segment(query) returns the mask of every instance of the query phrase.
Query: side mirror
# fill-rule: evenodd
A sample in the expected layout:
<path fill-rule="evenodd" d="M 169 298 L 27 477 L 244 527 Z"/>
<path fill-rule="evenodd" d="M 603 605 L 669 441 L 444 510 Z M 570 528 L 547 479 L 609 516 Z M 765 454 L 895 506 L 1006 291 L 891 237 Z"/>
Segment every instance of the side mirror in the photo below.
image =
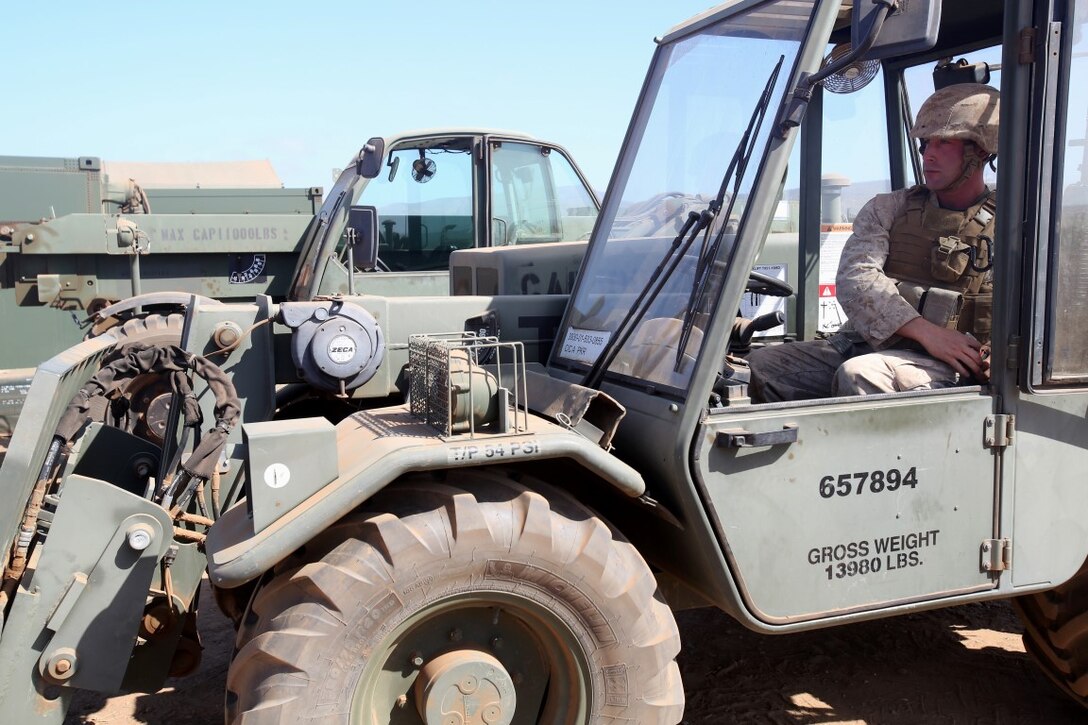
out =
<path fill-rule="evenodd" d="M 365 178 L 372 179 L 377 177 L 381 171 L 382 161 L 384 157 L 384 140 L 380 137 L 374 137 L 367 141 L 360 151 L 356 161 L 356 170 L 359 175 Z"/>
<path fill-rule="evenodd" d="M 349 269 L 357 268 L 367 271 L 377 269 L 379 235 L 378 228 L 378 213 L 375 206 L 353 206 L 349 208 L 347 227 L 345 233 L 347 237 L 349 260 Z"/>
<path fill-rule="evenodd" d="M 854 49 L 861 48 L 868 44 L 868 48 L 862 57 L 866 59 L 879 59 L 925 51 L 932 48 L 937 40 L 941 14 L 941 0 L 897 0 L 889 12 L 887 0 L 854 0 L 851 28 L 851 44 Z"/>

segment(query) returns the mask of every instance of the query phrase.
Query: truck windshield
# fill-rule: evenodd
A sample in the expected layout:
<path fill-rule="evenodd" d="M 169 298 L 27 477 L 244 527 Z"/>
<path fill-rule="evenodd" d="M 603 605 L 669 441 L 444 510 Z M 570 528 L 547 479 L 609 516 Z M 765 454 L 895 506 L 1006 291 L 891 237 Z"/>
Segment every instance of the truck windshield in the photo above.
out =
<path fill-rule="evenodd" d="M 565 362 L 591 366 L 611 346 L 619 347 L 606 372 L 651 382 L 665 388 L 686 389 L 721 284 L 738 227 L 744 220 L 745 208 L 778 107 L 815 4 L 811 1 L 780 0 L 758 4 L 663 46 L 652 68 L 644 98 L 633 121 L 629 139 L 620 158 L 604 210 L 564 329 L 560 331 L 556 355 Z M 753 153 L 745 173 L 730 181 L 723 207 L 693 244 L 673 248 L 692 215 L 711 209 L 738 148 L 744 148 L 746 131 Z M 770 120 L 753 125 L 753 113 L 770 86 Z M 706 248 L 702 238 L 719 239 L 714 260 L 699 259 Z M 629 335 L 620 327 L 640 298 L 646 308 L 627 321 Z M 695 286 L 706 307 L 687 311 Z M 682 337 L 685 341 L 683 355 L 676 354 Z"/>

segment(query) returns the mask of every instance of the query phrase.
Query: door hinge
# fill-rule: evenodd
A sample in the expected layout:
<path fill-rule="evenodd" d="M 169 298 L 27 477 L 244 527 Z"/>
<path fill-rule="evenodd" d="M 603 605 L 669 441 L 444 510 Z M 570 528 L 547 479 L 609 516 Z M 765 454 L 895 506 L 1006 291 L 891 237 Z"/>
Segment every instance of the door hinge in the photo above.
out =
<path fill-rule="evenodd" d="M 1015 427 L 1015 415 L 997 414 L 986 417 L 984 423 L 984 446 L 990 448 L 1004 448 L 1013 444 Z"/>
<path fill-rule="evenodd" d="M 1022 28 L 1019 34 L 1018 59 L 1019 64 L 1024 65 L 1035 63 L 1035 49 L 1036 29 L 1033 27 Z"/>
<path fill-rule="evenodd" d="M 982 542 L 980 561 L 981 570 L 987 572 L 999 572 L 1011 569 L 1012 563 L 1012 549 L 1011 538 L 987 539 Z"/>
<path fill-rule="evenodd" d="M 1019 367 L 1020 345 L 1020 336 L 1010 336 L 1006 352 L 1006 368 L 1013 371 Z"/>

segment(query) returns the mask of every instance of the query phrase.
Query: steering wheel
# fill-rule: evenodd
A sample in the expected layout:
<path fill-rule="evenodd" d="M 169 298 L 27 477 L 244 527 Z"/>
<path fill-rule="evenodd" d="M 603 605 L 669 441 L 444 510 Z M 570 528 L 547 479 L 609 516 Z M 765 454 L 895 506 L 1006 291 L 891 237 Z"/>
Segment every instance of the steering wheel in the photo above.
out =
<path fill-rule="evenodd" d="M 752 270 L 749 274 L 746 291 L 752 293 L 774 297 L 788 297 L 794 295 L 794 290 L 790 284 L 783 280 Z"/>

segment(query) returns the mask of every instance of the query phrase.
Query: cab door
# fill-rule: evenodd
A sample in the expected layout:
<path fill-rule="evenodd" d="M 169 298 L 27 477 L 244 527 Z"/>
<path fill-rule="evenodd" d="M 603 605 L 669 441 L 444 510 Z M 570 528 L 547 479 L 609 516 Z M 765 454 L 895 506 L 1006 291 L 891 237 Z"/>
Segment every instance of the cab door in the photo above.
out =
<path fill-rule="evenodd" d="M 1029 174 L 1022 191 L 1025 201 L 1023 307 L 1008 314 L 1019 314 L 1020 334 L 1009 339 L 1006 366 L 1018 372 L 1004 393 L 1015 422 L 1015 438 L 1008 450 L 1003 495 L 1008 503 L 1001 523 L 1012 544 L 1011 582 L 1017 588 L 1045 588 L 1067 580 L 1083 565 L 1088 547 L 1088 337 L 1088 121 L 1088 5 L 1081 2 L 1037 2 L 1033 25 L 1039 42 L 1033 65 L 1023 68 L 1025 107 L 1032 109 L 1023 137 L 1003 139 L 1012 154 L 1026 148 Z"/>
<path fill-rule="evenodd" d="M 995 449 L 987 445 L 987 426 L 992 420 L 993 399 L 977 387 L 928 392 L 836 399 L 786 407 L 765 405 L 721 409 L 708 415 L 697 443 L 696 480 L 713 511 L 731 570 L 751 615 L 768 624 L 793 623 L 918 601 L 994 589 L 997 580 L 979 565 L 983 542 L 993 538 Z"/>

